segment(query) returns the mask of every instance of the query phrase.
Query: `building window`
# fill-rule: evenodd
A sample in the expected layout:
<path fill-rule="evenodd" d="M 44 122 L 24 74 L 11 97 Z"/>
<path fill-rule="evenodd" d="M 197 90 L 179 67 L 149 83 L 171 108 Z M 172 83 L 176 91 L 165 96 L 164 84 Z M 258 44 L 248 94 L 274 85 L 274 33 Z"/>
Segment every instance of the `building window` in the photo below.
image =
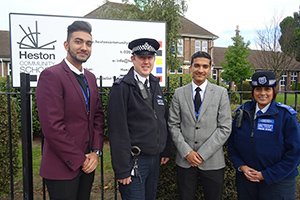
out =
<path fill-rule="evenodd" d="M 201 42 L 200 40 L 195 40 L 195 52 L 202 51 L 207 52 L 207 41 L 203 41 Z M 201 45 L 202 42 L 202 46 Z"/>
<path fill-rule="evenodd" d="M 291 85 L 295 82 L 297 81 L 297 72 L 291 72 Z"/>
<path fill-rule="evenodd" d="M 201 41 L 197 40 L 195 42 L 195 52 L 197 52 L 201 50 Z"/>
<path fill-rule="evenodd" d="M 217 80 L 217 71 L 218 70 L 214 69 L 213 70 L 212 78 L 215 80 Z"/>
<path fill-rule="evenodd" d="M 202 41 L 202 51 L 207 52 L 207 41 Z"/>
<path fill-rule="evenodd" d="M 282 75 L 280 81 L 280 86 L 285 86 L 286 84 L 287 78 L 287 74 L 285 73 L 283 74 Z"/>
<path fill-rule="evenodd" d="M 175 74 L 175 70 L 174 69 L 170 69 L 169 72 L 171 74 Z"/>
<path fill-rule="evenodd" d="M 183 54 L 183 39 L 179 39 L 177 45 L 177 49 L 178 51 L 177 56 L 181 56 L 182 58 Z"/>
<path fill-rule="evenodd" d="M 177 70 L 178 75 L 179 74 L 183 74 L 183 72 L 182 68 L 181 68 Z"/>

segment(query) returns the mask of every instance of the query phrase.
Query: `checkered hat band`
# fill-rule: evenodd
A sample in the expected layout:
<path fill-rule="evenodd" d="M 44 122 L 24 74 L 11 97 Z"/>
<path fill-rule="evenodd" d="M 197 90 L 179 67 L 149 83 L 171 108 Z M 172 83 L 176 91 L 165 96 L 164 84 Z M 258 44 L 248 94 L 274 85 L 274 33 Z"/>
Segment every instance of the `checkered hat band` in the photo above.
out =
<path fill-rule="evenodd" d="M 156 53 L 156 52 L 155 48 L 150 45 L 146 42 L 145 44 L 134 47 L 132 50 L 133 53 L 139 51 L 148 51 Z"/>

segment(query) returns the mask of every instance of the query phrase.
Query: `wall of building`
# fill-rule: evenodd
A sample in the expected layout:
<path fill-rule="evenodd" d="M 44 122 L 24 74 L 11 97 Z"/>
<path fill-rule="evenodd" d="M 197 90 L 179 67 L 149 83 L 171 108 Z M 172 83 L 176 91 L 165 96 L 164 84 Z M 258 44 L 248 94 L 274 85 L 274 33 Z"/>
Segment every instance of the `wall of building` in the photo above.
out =
<path fill-rule="evenodd" d="M 6 62 L 0 59 L 0 77 L 4 77 L 8 75 L 9 75 L 9 62 Z"/>

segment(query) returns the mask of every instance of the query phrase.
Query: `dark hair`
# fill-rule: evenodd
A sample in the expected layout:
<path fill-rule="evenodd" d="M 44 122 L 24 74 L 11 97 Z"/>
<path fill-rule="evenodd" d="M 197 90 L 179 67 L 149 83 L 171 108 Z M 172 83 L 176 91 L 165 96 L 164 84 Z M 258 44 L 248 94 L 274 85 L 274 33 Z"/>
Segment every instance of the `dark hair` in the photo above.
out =
<path fill-rule="evenodd" d="M 275 100 L 277 95 L 277 91 L 275 87 L 275 86 L 270 87 L 273 89 L 273 96 L 272 100 Z M 253 92 L 254 94 L 254 89 L 258 87 L 252 87 L 252 97 L 254 97 Z M 262 85 L 261 87 L 263 87 Z"/>
<path fill-rule="evenodd" d="M 67 41 L 68 43 L 73 32 L 79 31 L 83 31 L 89 33 L 91 35 L 92 28 L 90 23 L 89 22 L 81 21 L 75 21 L 70 25 L 68 26 L 67 37 Z"/>
<path fill-rule="evenodd" d="M 194 53 L 191 58 L 191 66 L 193 64 L 194 60 L 195 59 L 199 57 L 199 58 L 203 57 L 209 59 L 210 61 L 210 67 L 211 65 L 212 60 L 211 62 L 211 57 L 208 53 L 201 51 L 197 51 L 199 52 Z"/>

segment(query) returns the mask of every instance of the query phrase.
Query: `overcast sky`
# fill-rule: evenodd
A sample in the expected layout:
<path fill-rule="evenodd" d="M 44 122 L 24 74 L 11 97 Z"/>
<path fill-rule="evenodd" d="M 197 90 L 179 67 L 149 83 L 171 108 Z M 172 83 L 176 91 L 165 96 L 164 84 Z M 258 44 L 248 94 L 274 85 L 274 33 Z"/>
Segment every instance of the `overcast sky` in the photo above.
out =
<path fill-rule="evenodd" d="M 233 44 L 231 38 L 235 36 L 236 27 L 238 24 L 240 31 L 240 35 L 244 37 L 244 42 L 251 41 L 251 49 L 255 49 L 255 42 L 256 32 L 263 29 L 272 19 L 275 16 L 281 20 L 288 16 L 293 16 L 293 12 L 299 12 L 300 0 L 254 0 L 250 1 L 234 0 L 216 0 L 212 1 L 202 0 L 187 0 L 188 6 L 188 10 L 185 17 L 219 37 L 215 42 L 215 46 L 222 47 L 227 47 Z M 0 30 L 9 30 L 9 13 L 22 13 L 39 14 L 56 15 L 82 17 L 87 14 L 104 4 L 104 0 L 89 0 L 85 1 L 79 0 L 7 0 L 0 3 Z M 120 0 L 110 0 L 113 2 L 123 2 Z"/>

